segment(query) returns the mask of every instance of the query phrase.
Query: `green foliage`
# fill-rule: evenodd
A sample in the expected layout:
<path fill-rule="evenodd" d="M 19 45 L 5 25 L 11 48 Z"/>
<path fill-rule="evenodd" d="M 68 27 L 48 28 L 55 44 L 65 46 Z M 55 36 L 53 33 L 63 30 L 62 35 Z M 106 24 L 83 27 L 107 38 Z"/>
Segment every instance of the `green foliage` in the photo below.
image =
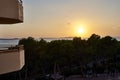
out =
<path fill-rule="evenodd" d="M 92 71 L 96 73 L 100 73 L 104 72 L 105 69 L 107 69 L 110 71 L 114 71 L 116 67 L 115 68 L 115 62 L 116 64 L 115 59 L 120 60 L 117 58 L 114 59 L 112 58 L 117 56 L 115 55 L 120 55 L 120 42 L 119 42 L 115 39 L 109 36 L 103 37 L 102 38 L 98 35 L 94 34 L 92 34 L 88 40 L 84 40 L 79 37 L 72 38 L 74 39 L 72 40 L 57 40 L 49 42 L 47 42 L 43 39 L 40 40 L 40 41 L 33 39 L 35 38 L 30 37 L 22 39 L 19 42 L 19 44 L 23 44 L 25 48 L 26 63 L 25 67 L 26 66 L 28 70 L 28 76 L 34 75 L 37 74 L 44 74 L 53 73 L 54 65 L 56 62 L 59 66 L 60 72 L 61 72 L 65 75 L 76 74 L 81 74 L 85 73 L 89 70 L 94 70 Z M 86 65 L 88 64 L 92 64 L 93 67 L 87 66 Z M 114 63 L 112 63 L 109 59 L 113 59 L 113 61 Z M 104 61 L 106 59 L 111 62 L 108 62 Z M 100 65 L 100 60 L 102 60 L 103 61 Z M 117 68 L 119 68 L 120 70 L 120 65 L 118 65 Z"/>

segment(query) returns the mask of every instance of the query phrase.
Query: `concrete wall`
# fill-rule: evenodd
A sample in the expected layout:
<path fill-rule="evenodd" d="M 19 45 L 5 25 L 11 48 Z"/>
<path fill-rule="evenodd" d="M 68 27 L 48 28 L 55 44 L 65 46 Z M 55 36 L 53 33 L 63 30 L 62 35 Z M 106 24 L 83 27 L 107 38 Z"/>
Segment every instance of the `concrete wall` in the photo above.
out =
<path fill-rule="evenodd" d="M 0 17 L 14 18 L 17 18 L 18 14 L 18 9 L 17 11 L 18 7 L 17 4 L 18 6 L 17 2 L 19 1 L 15 0 L 0 0 Z"/>
<path fill-rule="evenodd" d="M 24 65 L 25 64 L 24 61 L 24 50 L 14 50 L 14 51 L 0 52 L 0 74 L 2 74 L 11 72 L 20 70 Z"/>
<path fill-rule="evenodd" d="M 9 18 L 10 19 L 15 19 L 19 21 L 23 21 L 23 8 L 22 3 L 19 2 L 21 1 L 15 0 L 0 0 L 0 21 L 2 17 L 2 19 L 6 18 L 7 19 Z M 3 20 L 5 21 L 7 21 L 7 20 Z M 9 23 L 10 23 L 10 21 L 8 22 Z M 17 21 L 16 20 L 16 22 L 17 22 Z M 2 21 L 2 23 L 3 23 L 3 22 Z M 13 22 L 12 21 L 12 23 L 13 23 Z M 6 22 L 6 23 L 7 23 L 7 22 Z"/>
<path fill-rule="evenodd" d="M 20 54 L 20 69 L 22 69 L 23 65 L 24 67 L 25 61 L 24 50 L 21 50 L 19 54 Z"/>
<path fill-rule="evenodd" d="M 19 2 L 18 6 L 19 4 L 18 9 L 19 10 L 18 13 L 19 13 L 18 16 L 21 21 L 23 21 L 23 8 L 22 3 Z"/>

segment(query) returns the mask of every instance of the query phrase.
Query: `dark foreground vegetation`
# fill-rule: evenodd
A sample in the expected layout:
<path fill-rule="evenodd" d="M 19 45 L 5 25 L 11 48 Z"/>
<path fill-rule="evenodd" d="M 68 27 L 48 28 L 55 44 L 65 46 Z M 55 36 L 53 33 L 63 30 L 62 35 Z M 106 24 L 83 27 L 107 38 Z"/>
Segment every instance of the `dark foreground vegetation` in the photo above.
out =
<path fill-rule="evenodd" d="M 79 37 L 74 37 L 73 40 L 57 40 L 49 42 L 46 42 L 46 41 L 42 39 L 39 41 L 38 41 L 31 37 L 25 38 L 20 40 L 19 43 L 19 44 L 23 44 L 25 49 L 25 65 L 22 70 L 18 72 L 14 72 L 9 74 L 3 75 L 0 76 L 0 80 L 3 78 L 7 77 L 8 80 L 20 80 L 18 79 L 25 80 L 29 80 L 33 78 L 40 80 L 40 76 L 45 76 L 45 75 L 54 73 L 54 67 L 56 64 L 57 69 L 56 71 L 60 73 L 62 75 L 66 77 L 70 76 L 71 75 L 81 75 L 83 76 L 87 74 L 91 74 L 114 73 L 120 73 L 120 42 L 113 38 L 109 36 L 101 37 L 99 35 L 93 34 L 86 40 L 82 39 Z M 43 80 L 42 78 L 41 80 Z"/>

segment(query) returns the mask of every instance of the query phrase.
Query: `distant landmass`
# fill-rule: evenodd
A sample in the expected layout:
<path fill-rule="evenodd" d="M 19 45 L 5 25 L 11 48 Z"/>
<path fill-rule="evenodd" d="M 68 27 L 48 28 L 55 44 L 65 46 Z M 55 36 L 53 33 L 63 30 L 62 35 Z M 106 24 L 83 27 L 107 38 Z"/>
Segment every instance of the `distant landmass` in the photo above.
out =
<path fill-rule="evenodd" d="M 48 41 L 51 40 L 49 41 L 54 40 L 71 40 L 75 37 L 57 37 L 59 38 L 55 37 L 39 37 L 41 38 L 36 38 L 36 40 L 44 39 L 44 40 Z M 19 40 L 23 38 L 21 38 L 0 38 L 0 40 Z M 120 41 L 120 37 L 112 37 L 118 40 L 119 41 Z M 84 38 L 82 39 L 89 39 L 86 37 Z"/>
<path fill-rule="evenodd" d="M 19 40 L 21 38 L 0 38 L 0 40 Z"/>

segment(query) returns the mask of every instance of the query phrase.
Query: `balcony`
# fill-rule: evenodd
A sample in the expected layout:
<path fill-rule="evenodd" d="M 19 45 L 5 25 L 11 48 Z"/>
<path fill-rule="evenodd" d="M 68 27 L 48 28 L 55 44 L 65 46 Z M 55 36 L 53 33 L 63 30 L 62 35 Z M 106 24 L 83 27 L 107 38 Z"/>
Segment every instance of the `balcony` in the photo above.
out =
<path fill-rule="evenodd" d="M 0 74 L 3 74 L 16 71 L 21 70 L 25 63 L 24 62 L 24 51 L 23 46 L 17 46 L 15 47 L 11 47 L 7 49 L 1 50 L 0 51 Z"/>
<path fill-rule="evenodd" d="M 0 24 L 9 24 L 22 23 L 23 21 L 23 10 L 22 1 L 20 0 L 0 0 Z"/>

